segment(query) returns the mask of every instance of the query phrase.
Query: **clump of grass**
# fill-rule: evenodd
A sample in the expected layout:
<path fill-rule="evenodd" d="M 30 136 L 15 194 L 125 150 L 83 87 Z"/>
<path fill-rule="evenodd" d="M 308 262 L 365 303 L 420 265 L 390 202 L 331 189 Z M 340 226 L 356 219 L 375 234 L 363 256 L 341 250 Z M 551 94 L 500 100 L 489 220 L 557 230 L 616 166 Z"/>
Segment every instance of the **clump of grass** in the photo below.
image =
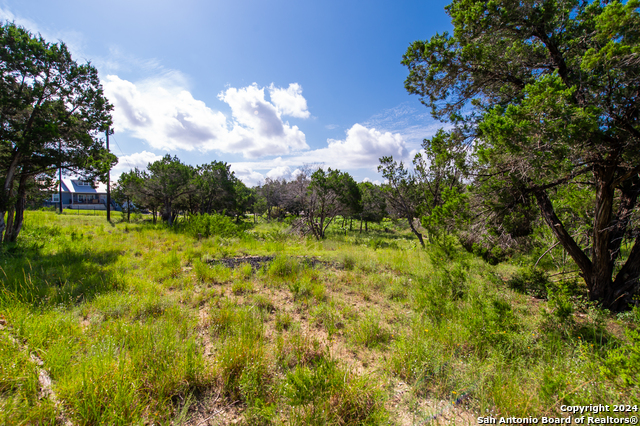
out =
<path fill-rule="evenodd" d="M 155 273 L 156 278 L 159 282 L 170 278 L 175 278 L 179 277 L 182 273 L 181 259 L 177 254 L 176 250 L 172 250 L 167 254 L 163 255 L 159 263 Z"/>
<path fill-rule="evenodd" d="M 237 335 L 225 339 L 218 352 L 214 369 L 214 375 L 217 379 L 219 386 L 223 389 L 226 396 L 232 401 L 239 400 L 246 402 L 251 405 L 256 404 L 257 401 L 267 399 L 272 379 L 271 371 L 266 354 L 266 348 L 264 342 L 260 339 L 254 339 L 246 335 Z"/>
<path fill-rule="evenodd" d="M 349 329 L 349 333 L 350 341 L 354 344 L 372 348 L 387 344 L 391 338 L 391 334 L 385 327 L 381 325 L 379 315 L 373 312 L 369 312 Z"/>
<path fill-rule="evenodd" d="M 276 362 L 285 369 L 290 369 L 300 364 L 309 366 L 316 364 L 328 358 L 328 349 L 317 340 L 308 335 L 297 330 L 285 336 L 280 334 L 276 341 Z"/>
<path fill-rule="evenodd" d="M 547 288 L 550 283 L 547 272 L 539 268 L 525 268 L 513 275 L 507 282 L 507 286 L 514 290 L 540 298 L 547 298 Z"/>
<path fill-rule="evenodd" d="M 207 283 L 221 284 L 227 282 L 231 279 L 232 273 L 231 269 L 219 264 L 211 265 L 205 262 L 196 260 L 194 263 L 194 270 L 197 278 L 200 282 Z"/>
<path fill-rule="evenodd" d="M 264 312 L 276 312 L 276 307 L 273 302 L 269 298 L 261 294 L 257 294 L 252 297 L 251 304 Z"/>
<path fill-rule="evenodd" d="M 393 280 L 392 284 L 387 288 L 386 293 L 387 297 L 391 300 L 399 301 L 403 301 L 407 300 L 408 296 L 408 292 L 407 285 L 403 283 L 396 280 Z"/>
<path fill-rule="evenodd" d="M 242 264 L 236 267 L 234 273 L 235 276 L 240 279 L 248 280 L 252 276 L 253 270 L 251 264 L 247 263 L 242 263 Z"/>
<path fill-rule="evenodd" d="M 300 280 L 295 280 L 288 285 L 289 289 L 291 292 L 294 300 L 301 300 L 307 303 L 312 298 L 319 302 L 324 301 L 326 297 L 326 290 L 323 284 L 305 278 Z"/>
<path fill-rule="evenodd" d="M 235 281 L 232 285 L 232 290 L 233 294 L 238 295 L 240 295 L 248 293 L 253 293 L 254 289 L 253 284 L 249 281 Z"/>
<path fill-rule="evenodd" d="M 219 385 L 230 400 L 241 400 L 252 406 L 271 401 L 273 376 L 266 350 L 266 345 L 263 339 L 264 328 L 262 319 L 259 311 L 250 306 L 238 307 L 227 303 L 210 313 L 212 329 L 222 340 L 218 351 L 214 373 Z"/>
<path fill-rule="evenodd" d="M 342 260 L 341 262 L 345 270 L 352 270 L 355 268 L 356 264 L 356 259 L 353 255 L 349 254 L 345 254 L 342 256 Z"/>
<path fill-rule="evenodd" d="M 300 272 L 304 269 L 304 265 L 300 264 L 295 258 L 279 255 L 271 261 L 268 267 L 268 274 L 273 277 L 280 278 L 294 278 L 298 276 Z"/>
<path fill-rule="evenodd" d="M 229 301 L 224 301 L 220 307 L 215 307 L 210 310 L 210 327 L 213 334 L 221 337 L 236 336 L 247 336 L 256 339 L 261 339 L 264 331 L 263 319 L 260 310 L 256 310 L 249 306 L 237 306 Z"/>
<path fill-rule="evenodd" d="M 291 326 L 292 324 L 292 320 L 291 316 L 288 312 L 284 311 L 285 312 L 278 312 L 276 313 L 275 322 L 275 329 L 278 331 L 288 330 Z"/>
<path fill-rule="evenodd" d="M 313 320 L 316 325 L 324 327 L 330 337 L 334 335 L 343 325 L 340 321 L 341 317 L 333 304 L 324 303 L 317 306 L 311 313 Z"/>
<path fill-rule="evenodd" d="M 352 373 L 340 369 L 335 361 L 329 360 L 324 360 L 313 368 L 299 365 L 287 375 L 283 393 L 288 403 L 292 406 L 291 417 L 292 424 L 316 425 L 359 425 L 364 424 L 373 425 L 384 424 L 387 420 L 387 415 L 381 390 L 365 377 L 357 377 Z"/>

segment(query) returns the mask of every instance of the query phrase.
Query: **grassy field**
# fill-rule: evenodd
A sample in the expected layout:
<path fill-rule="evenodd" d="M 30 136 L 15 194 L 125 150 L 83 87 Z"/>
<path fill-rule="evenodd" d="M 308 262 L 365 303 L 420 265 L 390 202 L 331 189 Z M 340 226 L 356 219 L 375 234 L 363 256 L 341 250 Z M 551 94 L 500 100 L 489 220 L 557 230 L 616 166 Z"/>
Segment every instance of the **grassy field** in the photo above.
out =
<path fill-rule="evenodd" d="M 640 379 L 640 336 L 635 329 L 640 320 L 638 309 L 616 316 L 585 302 L 575 281 L 545 283 L 545 277 L 520 267 L 535 260 L 523 258 L 493 266 L 460 249 L 435 246 L 419 249 L 407 230 L 390 222 L 362 234 L 335 226 L 325 242 L 289 235 L 286 225 L 262 223 L 236 236 L 199 238 L 140 220 L 108 223 L 102 215 L 60 215 L 50 212 L 28 212 L 19 245 L 3 248 L 0 266 L 0 424 L 133 425 L 137 424 L 196 425 L 381 425 L 476 424 L 478 416 L 563 416 L 561 405 L 638 404 Z"/>

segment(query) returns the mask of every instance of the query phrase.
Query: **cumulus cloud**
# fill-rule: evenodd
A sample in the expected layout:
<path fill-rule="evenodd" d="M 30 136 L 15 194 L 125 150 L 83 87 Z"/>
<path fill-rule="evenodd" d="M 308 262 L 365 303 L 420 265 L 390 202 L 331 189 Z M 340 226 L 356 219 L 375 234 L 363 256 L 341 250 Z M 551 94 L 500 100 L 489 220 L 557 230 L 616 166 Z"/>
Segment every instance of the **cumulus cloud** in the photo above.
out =
<path fill-rule="evenodd" d="M 106 95 L 114 105 L 114 127 L 116 131 L 129 131 L 134 137 L 145 140 L 152 148 L 163 150 L 183 149 L 188 150 L 199 149 L 203 151 L 211 149 L 219 137 L 227 133 L 225 116 L 220 112 L 214 112 L 201 101 L 194 99 L 190 92 L 183 89 L 184 77 L 179 73 L 173 72 L 135 84 L 113 75 L 107 76 L 104 86 Z"/>
<path fill-rule="evenodd" d="M 234 173 L 237 178 L 241 180 L 244 184 L 250 187 L 256 186 L 260 184 L 265 181 L 265 176 L 258 172 L 254 171 L 251 167 L 247 166 L 239 165 L 235 164 L 231 164 L 231 169 Z"/>
<path fill-rule="evenodd" d="M 328 139 L 328 147 L 310 151 L 294 159 L 299 162 L 311 162 L 321 157 L 328 166 L 344 169 L 365 168 L 375 169 L 379 163 L 379 158 L 390 155 L 399 160 L 407 159 L 408 152 L 404 138 L 399 133 L 383 132 L 379 131 L 374 128 L 369 128 L 357 123 L 347 131 L 346 139 L 340 140 Z"/>
<path fill-rule="evenodd" d="M 302 87 L 297 83 L 291 83 L 287 89 L 279 88 L 271 84 L 269 88 L 270 99 L 281 114 L 299 118 L 307 118 L 311 115 L 307 108 L 307 101 L 302 95 Z"/>
<path fill-rule="evenodd" d="M 441 128 L 448 129 L 450 125 L 439 122 L 432 117 L 430 113 L 421 106 L 419 107 L 413 102 L 405 102 L 393 108 L 387 109 L 373 116 L 363 123 L 364 126 L 371 127 L 401 134 L 409 147 L 418 150 L 424 138 L 431 138 Z"/>
<path fill-rule="evenodd" d="M 113 181 L 117 180 L 121 173 L 127 172 L 136 168 L 142 170 L 146 169 L 147 165 L 150 163 L 160 160 L 162 156 L 146 151 L 141 152 L 128 155 L 123 155 L 118 158 L 118 164 L 113 168 L 111 173 Z"/>
<path fill-rule="evenodd" d="M 292 175 L 292 173 L 290 167 L 286 166 L 282 166 L 271 169 L 266 175 L 266 177 L 273 179 L 281 179 L 290 180 Z"/>
<path fill-rule="evenodd" d="M 217 96 L 231 107 L 232 121 L 221 112 L 212 110 L 203 102 L 194 98 L 186 88 L 186 79 L 181 73 L 173 71 L 139 82 L 133 83 L 113 75 L 107 76 L 104 85 L 106 95 L 115 106 L 113 116 L 116 130 L 130 132 L 134 137 L 144 140 L 153 148 L 161 150 L 198 150 L 204 152 L 215 150 L 227 153 L 242 154 L 247 158 L 255 158 L 267 155 L 281 155 L 308 149 L 303 132 L 296 126 L 292 126 L 282 120 L 282 112 L 273 104 L 265 100 L 264 88 L 260 88 L 255 84 L 242 88 L 229 88 Z"/>
<path fill-rule="evenodd" d="M 234 121 L 229 137 L 229 147 L 226 152 L 242 152 L 245 157 L 255 158 L 267 155 L 275 155 L 288 154 L 292 151 L 298 151 L 310 148 L 306 143 L 304 133 L 296 126 L 291 126 L 286 122 L 282 122 L 281 113 L 276 106 L 265 100 L 264 88 L 259 88 L 255 82 L 250 86 L 238 89 L 230 88 L 219 94 L 218 98 L 228 104 L 231 108 Z"/>
<path fill-rule="evenodd" d="M 409 153 L 402 135 L 398 133 L 382 132 L 372 128 L 368 128 L 360 124 L 355 124 L 347 132 L 345 139 L 341 140 L 328 139 L 326 148 L 311 150 L 295 155 L 267 160 L 261 160 L 249 162 L 234 163 L 233 167 L 245 170 L 268 170 L 265 177 L 293 180 L 301 173 L 300 166 L 307 164 L 317 164 L 318 158 L 323 160 L 322 167 L 326 166 L 346 171 L 357 169 L 368 169 L 376 172 L 380 157 L 392 155 L 396 160 L 409 160 Z M 375 179 L 374 183 L 378 184 L 381 182 Z"/>
<path fill-rule="evenodd" d="M 366 177 L 361 181 L 365 183 L 368 182 L 372 183 L 376 185 L 380 185 L 381 181 L 377 179 L 373 181 L 370 178 Z"/>

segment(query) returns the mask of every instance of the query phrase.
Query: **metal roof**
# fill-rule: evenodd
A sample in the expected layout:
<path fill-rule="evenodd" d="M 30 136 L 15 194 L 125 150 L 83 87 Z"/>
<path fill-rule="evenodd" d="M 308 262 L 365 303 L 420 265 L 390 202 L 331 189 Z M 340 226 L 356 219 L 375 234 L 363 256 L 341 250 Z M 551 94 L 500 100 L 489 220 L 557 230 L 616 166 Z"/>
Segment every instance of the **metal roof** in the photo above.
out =
<path fill-rule="evenodd" d="M 106 194 L 107 188 L 106 184 L 99 182 L 94 182 L 95 188 L 90 185 L 80 185 L 80 183 L 85 182 L 80 179 L 63 178 L 62 181 L 63 182 L 62 189 L 63 192 L 79 193 L 84 194 Z"/>

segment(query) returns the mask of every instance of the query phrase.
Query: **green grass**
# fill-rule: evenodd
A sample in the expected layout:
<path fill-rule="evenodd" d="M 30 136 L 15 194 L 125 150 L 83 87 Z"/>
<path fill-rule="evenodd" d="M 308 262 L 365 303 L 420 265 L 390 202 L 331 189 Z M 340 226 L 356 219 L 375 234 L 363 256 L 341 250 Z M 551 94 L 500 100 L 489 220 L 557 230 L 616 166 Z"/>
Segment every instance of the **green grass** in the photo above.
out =
<path fill-rule="evenodd" d="M 68 419 L 75 424 L 178 424 L 185 419 L 196 423 L 198 407 L 208 404 L 207 395 L 219 395 L 215 407 L 249 425 L 387 425 L 407 421 L 417 424 L 453 411 L 460 418 L 473 419 L 487 413 L 504 416 L 561 415 L 560 405 L 637 404 L 640 398 L 637 362 L 640 344 L 637 332 L 639 309 L 615 316 L 585 301 L 583 285 L 571 280 L 551 282 L 543 272 L 522 268 L 528 258 L 492 266 L 462 250 L 420 249 L 402 221 L 370 225 L 370 233 L 341 229 L 341 219 L 328 229 L 328 238 L 321 242 L 288 234 L 285 224 L 265 223 L 239 233 L 209 227 L 210 237 L 196 235 L 198 227 L 172 231 L 139 218 L 132 222 L 107 223 L 103 214 L 86 215 L 27 212 L 19 243 L 1 247 L 0 262 L 0 424 L 56 424 Z M 247 255 L 275 256 L 274 260 L 256 269 L 247 262 L 233 269 L 214 262 L 221 258 Z M 43 371 L 51 378 L 55 399 L 44 394 L 39 379 Z M 312 267 L 299 257 L 314 257 L 325 262 Z M 211 421 L 225 424 L 222 416 Z"/>

